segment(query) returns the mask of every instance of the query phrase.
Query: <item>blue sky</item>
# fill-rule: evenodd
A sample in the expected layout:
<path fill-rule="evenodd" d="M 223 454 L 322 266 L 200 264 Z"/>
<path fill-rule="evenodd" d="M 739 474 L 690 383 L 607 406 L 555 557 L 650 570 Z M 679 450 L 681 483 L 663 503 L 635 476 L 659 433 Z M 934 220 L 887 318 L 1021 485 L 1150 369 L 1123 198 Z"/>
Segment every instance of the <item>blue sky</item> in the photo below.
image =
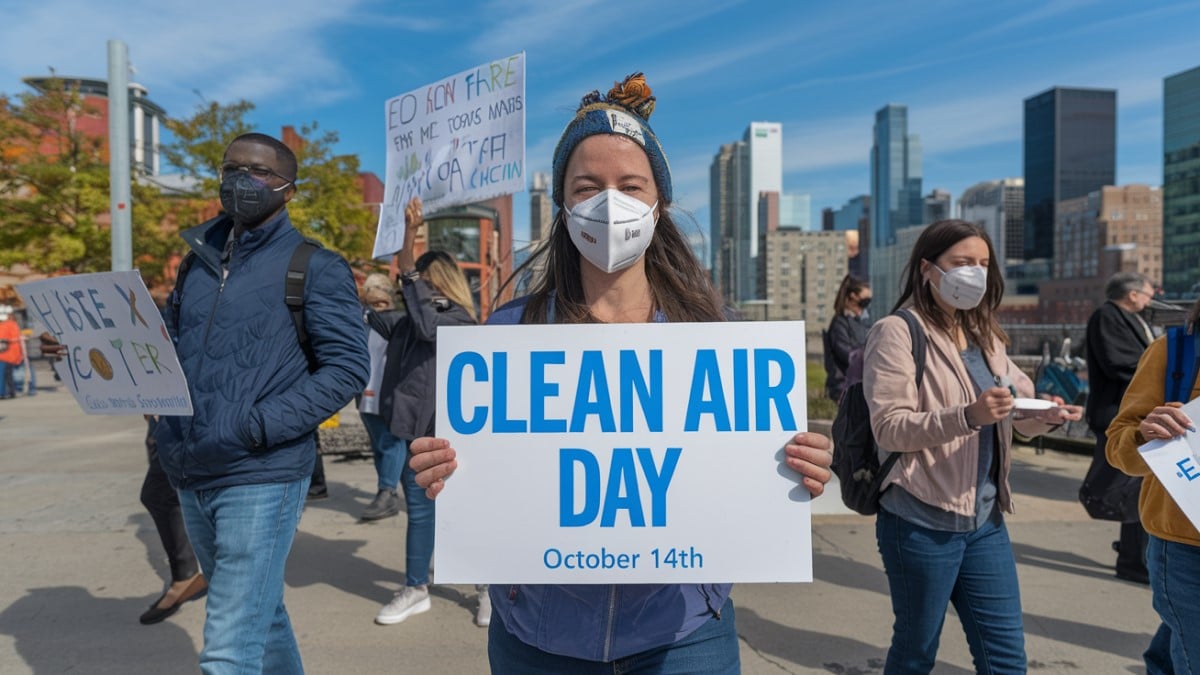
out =
<path fill-rule="evenodd" d="M 127 42 L 137 79 L 170 114 L 188 116 L 201 97 L 225 103 L 244 97 L 258 105 L 250 120 L 268 134 L 313 121 L 340 134 L 339 152 L 358 154 L 365 169 L 384 175 L 385 147 L 383 106 L 386 99 L 483 62 L 523 51 L 527 53 L 527 159 L 529 171 L 549 171 L 552 148 L 581 95 L 642 69 L 659 102 L 651 122 L 666 149 L 674 174 L 676 201 L 708 232 L 708 167 L 720 144 L 739 139 L 750 121 L 775 121 L 784 124 L 784 190 L 812 194 L 814 214 L 867 191 L 873 112 L 888 102 L 908 104 L 910 132 L 920 135 L 924 151 L 924 189 L 948 188 L 956 199 L 973 182 L 1022 174 L 1022 99 L 1056 85 L 1118 89 L 1118 182 L 1161 183 L 1162 78 L 1200 65 L 1200 2 L 1092 2 L 1084 0 L 974 2 L 627 1 L 515 0 L 432 2 L 295 0 L 288 2 L 121 0 L 0 0 L 0 93 L 21 92 L 21 76 L 57 73 L 105 78 L 108 38 Z M 527 194 L 514 197 L 517 241 L 527 237 Z"/>

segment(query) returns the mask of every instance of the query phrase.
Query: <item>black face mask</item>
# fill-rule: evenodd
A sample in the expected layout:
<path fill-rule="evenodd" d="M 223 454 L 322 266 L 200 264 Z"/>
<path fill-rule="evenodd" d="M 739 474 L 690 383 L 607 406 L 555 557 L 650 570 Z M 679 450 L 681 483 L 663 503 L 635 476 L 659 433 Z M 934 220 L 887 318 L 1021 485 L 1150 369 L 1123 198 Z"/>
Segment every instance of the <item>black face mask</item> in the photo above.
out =
<path fill-rule="evenodd" d="M 263 182 L 254 178 L 244 171 L 234 171 L 222 181 L 219 193 L 220 201 L 224 209 L 237 223 L 246 227 L 252 227 L 262 223 L 265 219 L 278 210 L 286 201 L 284 193 L 288 185 L 273 189 Z"/>
<path fill-rule="evenodd" d="M 871 302 L 871 298 L 867 298 L 863 299 L 859 299 L 858 304 L 859 308 L 863 310 L 867 309 Z"/>

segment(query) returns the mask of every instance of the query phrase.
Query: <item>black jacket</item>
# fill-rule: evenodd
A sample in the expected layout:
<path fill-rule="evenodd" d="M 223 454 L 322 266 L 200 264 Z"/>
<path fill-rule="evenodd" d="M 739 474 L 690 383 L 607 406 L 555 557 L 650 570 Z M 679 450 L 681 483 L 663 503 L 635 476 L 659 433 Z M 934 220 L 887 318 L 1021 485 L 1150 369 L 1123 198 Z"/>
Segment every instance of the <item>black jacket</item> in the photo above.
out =
<path fill-rule="evenodd" d="M 865 347 L 868 328 L 861 318 L 851 317 L 843 313 L 837 315 L 832 319 L 824 339 L 826 379 L 826 393 L 833 400 L 838 402 L 845 387 L 845 377 L 849 362 L 850 352 L 857 348 Z"/>
<path fill-rule="evenodd" d="M 1138 317 L 1107 300 L 1089 319 L 1086 331 L 1086 355 L 1089 385 L 1089 392 L 1086 407 L 1086 417 L 1089 427 L 1097 434 L 1104 433 L 1118 411 L 1121 399 L 1134 374 L 1139 359 L 1149 343 Z"/>
<path fill-rule="evenodd" d="M 403 278 L 402 291 L 407 307 L 407 313 L 390 327 L 386 362 L 380 389 L 380 412 L 392 434 L 401 439 L 408 440 L 433 434 L 436 408 L 436 334 L 438 326 L 475 324 L 474 320 L 465 309 L 436 295 L 432 285 L 421 279 L 414 281 Z M 372 327 L 378 327 L 379 315 L 371 314 Z"/>

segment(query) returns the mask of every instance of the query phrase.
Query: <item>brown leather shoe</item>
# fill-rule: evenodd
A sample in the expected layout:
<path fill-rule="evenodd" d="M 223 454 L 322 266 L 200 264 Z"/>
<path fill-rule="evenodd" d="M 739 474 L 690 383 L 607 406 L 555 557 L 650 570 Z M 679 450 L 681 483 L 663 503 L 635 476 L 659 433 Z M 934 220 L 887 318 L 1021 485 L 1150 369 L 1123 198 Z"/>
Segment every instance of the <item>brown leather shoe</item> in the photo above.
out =
<path fill-rule="evenodd" d="M 198 573 L 189 579 L 174 583 L 139 617 L 139 622 L 144 625 L 150 625 L 160 622 L 174 614 L 185 602 L 202 596 L 207 591 L 207 583 L 202 573 Z"/>

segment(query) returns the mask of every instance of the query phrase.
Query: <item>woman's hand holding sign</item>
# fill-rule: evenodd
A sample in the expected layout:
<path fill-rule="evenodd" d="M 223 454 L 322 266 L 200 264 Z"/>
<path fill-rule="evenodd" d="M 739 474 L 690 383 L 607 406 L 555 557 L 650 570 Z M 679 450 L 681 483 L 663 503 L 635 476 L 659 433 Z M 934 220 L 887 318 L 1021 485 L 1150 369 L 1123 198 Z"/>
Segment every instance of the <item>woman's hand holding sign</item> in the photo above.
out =
<path fill-rule="evenodd" d="M 1188 416 L 1181 410 L 1182 404 L 1177 402 L 1171 402 L 1156 407 L 1139 423 L 1139 431 L 1145 440 L 1164 440 L 1178 437 L 1183 435 L 1188 431 L 1195 431 L 1194 425 Z"/>
<path fill-rule="evenodd" d="M 801 474 L 804 487 L 808 489 L 814 498 L 823 494 L 825 486 L 831 478 L 832 444 L 828 437 L 814 433 L 801 432 L 794 435 L 791 442 L 785 446 L 786 462 L 789 467 Z"/>
<path fill-rule="evenodd" d="M 410 443 L 409 450 L 412 455 L 409 463 L 411 468 L 417 472 L 415 478 L 418 485 L 426 490 L 426 495 L 433 500 L 444 488 L 446 479 L 452 474 L 457 467 L 456 453 L 447 440 L 433 437 L 419 437 Z"/>

